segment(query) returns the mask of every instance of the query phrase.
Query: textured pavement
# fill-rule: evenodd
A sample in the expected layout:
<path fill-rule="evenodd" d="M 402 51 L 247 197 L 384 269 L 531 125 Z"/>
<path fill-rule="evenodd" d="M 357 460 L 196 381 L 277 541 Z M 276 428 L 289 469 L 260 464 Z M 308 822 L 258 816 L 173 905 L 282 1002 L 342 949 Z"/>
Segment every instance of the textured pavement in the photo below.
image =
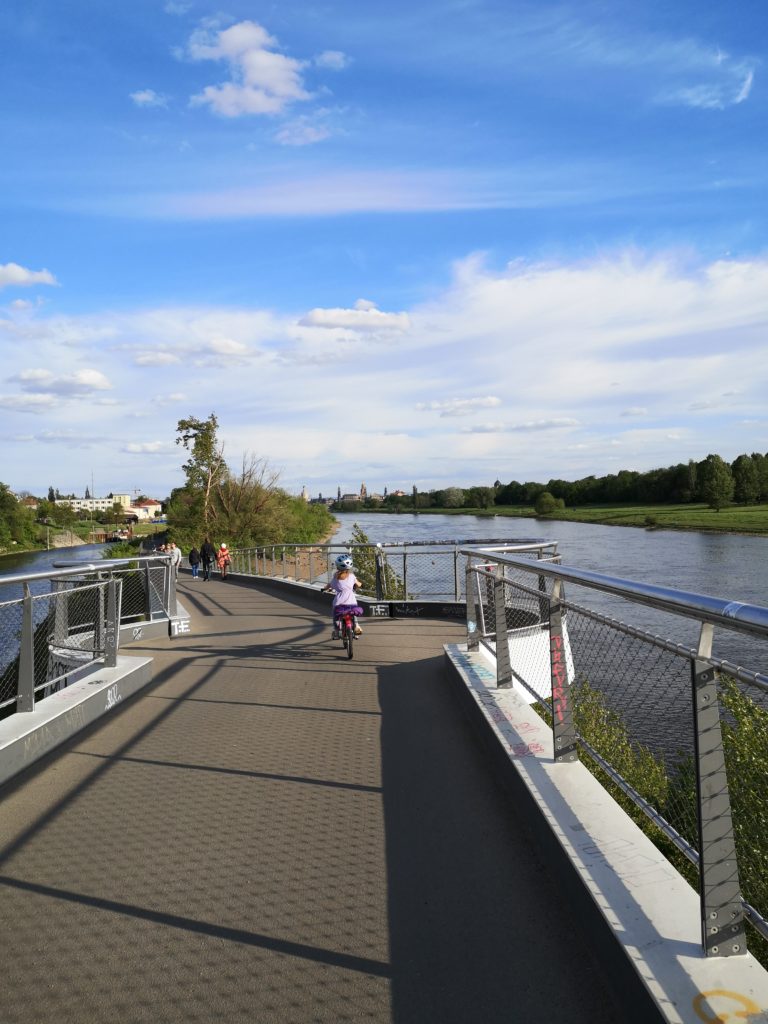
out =
<path fill-rule="evenodd" d="M 442 675 L 442 644 L 461 636 L 448 622 L 367 620 L 352 663 L 330 638 L 330 619 L 312 606 L 263 593 L 236 579 L 192 582 L 183 576 L 179 587 L 192 619 L 192 634 L 130 650 L 156 657 L 153 684 L 0 792 L 0 1024 L 257 1022 L 267 1024 L 320 1022 L 563 1022 L 599 1024 L 623 1017 L 577 923 L 570 918 L 528 832 L 495 781 Z"/>

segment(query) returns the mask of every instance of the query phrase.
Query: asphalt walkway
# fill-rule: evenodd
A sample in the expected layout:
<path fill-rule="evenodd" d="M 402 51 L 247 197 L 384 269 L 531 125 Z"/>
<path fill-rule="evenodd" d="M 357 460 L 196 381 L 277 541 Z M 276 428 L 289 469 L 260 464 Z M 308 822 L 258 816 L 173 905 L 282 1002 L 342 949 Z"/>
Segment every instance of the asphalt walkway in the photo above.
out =
<path fill-rule="evenodd" d="M 317 1021 L 459 1024 L 531 1021 L 605 1024 L 623 1019 L 613 993 L 540 857 L 527 828 L 495 781 L 442 675 L 442 643 L 459 638 L 458 627 L 435 621 L 367 620 L 352 663 L 330 638 L 330 621 L 310 605 L 269 595 L 237 579 L 192 582 L 186 577 L 179 588 L 193 621 L 191 635 L 134 649 L 157 659 L 152 685 L 0 792 L 0 1023 L 7 1024 L 247 1022 L 251 1024 L 306 1024 Z"/>

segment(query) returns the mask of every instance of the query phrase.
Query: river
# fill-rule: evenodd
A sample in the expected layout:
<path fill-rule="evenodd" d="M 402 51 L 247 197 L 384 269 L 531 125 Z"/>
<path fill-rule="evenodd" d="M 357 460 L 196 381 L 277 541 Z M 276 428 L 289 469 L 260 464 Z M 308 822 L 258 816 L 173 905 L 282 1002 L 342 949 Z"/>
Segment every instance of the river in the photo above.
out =
<path fill-rule="evenodd" d="M 556 540 L 563 565 L 594 570 L 631 580 L 670 586 L 682 590 L 768 606 L 768 538 L 729 534 L 718 534 L 606 526 L 569 522 L 506 517 L 452 516 L 421 514 L 336 513 L 342 525 L 333 541 L 349 540 L 353 523 L 358 523 L 372 542 L 461 539 L 506 538 L 516 540 Z"/>

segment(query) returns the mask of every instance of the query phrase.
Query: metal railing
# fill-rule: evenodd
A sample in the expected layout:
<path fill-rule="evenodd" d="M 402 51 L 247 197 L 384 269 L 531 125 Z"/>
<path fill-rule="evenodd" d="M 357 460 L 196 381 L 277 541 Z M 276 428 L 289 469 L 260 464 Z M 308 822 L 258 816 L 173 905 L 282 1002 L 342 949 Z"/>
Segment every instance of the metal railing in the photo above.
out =
<path fill-rule="evenodd" d="M 121 625 L 167 617 L 176 613 L 175 575 L 166 556 L 147 558 L 106 560 L 98 563 L 58 563 L 61 567 L 49 572 L 0 576 L 0 609 L 0 717 L 34 710 L 36 702 L 69 685 L 98 663 L 112 668 L 116 665 Z"/>
<path fill-rule="evenodd" d="M 702 946 L 708 956 L 728 956 L 746 953 L 745 921 L 749 921 L 765 939 L 768 932 L 768 674 L 743 667 L 746 658 L 763 667 L 768 659 L 768 609 L 631 581 L 541 561 L 535 563 L 496 551 L 466 550 L 467 648 L 487 647 L 495 657 L 498 688 L 518 687 L 552 724 L 554 761 L 567 762 L 583 757 L 634 817 L 653 823 L 646 830 L 674 864 L 697 885 L 700 894 Z M 715 642 L 739 652 L 738 663 L 715 650 Z M 627 623 L 633 616 L 647 622 L 650 614 L 654 630 Z"/>
<path fill-rule="evenodd" d="M 394 601 L 399 603 L 432 601 L 464 603 L 465 597 L 465 575 L 460 551 L 463 546 L 482 544 L 484 550 L 492 549 L 539 559 L 557 558 L 557 542 L 543 540 L 440 540 L 369 544 L 343 543 L 276 545 L 232 550 L 230 573 L 313 584 L 327 581 L 335 572 L 334 560 L 339 554 L 348 553 L 353 557 L 356 575 L 363 585 L 362 596 L 378 601 Z"/>

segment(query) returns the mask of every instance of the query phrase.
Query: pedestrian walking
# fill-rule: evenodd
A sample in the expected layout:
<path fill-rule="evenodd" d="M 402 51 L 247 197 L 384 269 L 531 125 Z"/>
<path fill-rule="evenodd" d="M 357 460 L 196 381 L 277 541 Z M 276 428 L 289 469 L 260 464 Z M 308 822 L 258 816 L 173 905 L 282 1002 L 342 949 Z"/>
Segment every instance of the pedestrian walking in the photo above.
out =
<path fill-rule="evenodd" d="M 188 555 L 188 559 L 192 575 L 192 579 L 198 579 L 200 559 L 201 561 L 200 553 L 194 545 L 190 550 Z"/>
<path fill-rule="evenodd" d="M 216 557 L 216 551 L 208 536 L 206 536 L 200 550 L 200 558 L 203 569 L 203 580 L 207 582 L 210 578 L 211 567 Z"/>
<path fill-rule="evenodd" d="M 231 557 L 226 543 L 222 543 L 216 556 L 217 563 L 219 568 L 222 580 L 226 578 L 229 567 L 231 563 Z"/>

